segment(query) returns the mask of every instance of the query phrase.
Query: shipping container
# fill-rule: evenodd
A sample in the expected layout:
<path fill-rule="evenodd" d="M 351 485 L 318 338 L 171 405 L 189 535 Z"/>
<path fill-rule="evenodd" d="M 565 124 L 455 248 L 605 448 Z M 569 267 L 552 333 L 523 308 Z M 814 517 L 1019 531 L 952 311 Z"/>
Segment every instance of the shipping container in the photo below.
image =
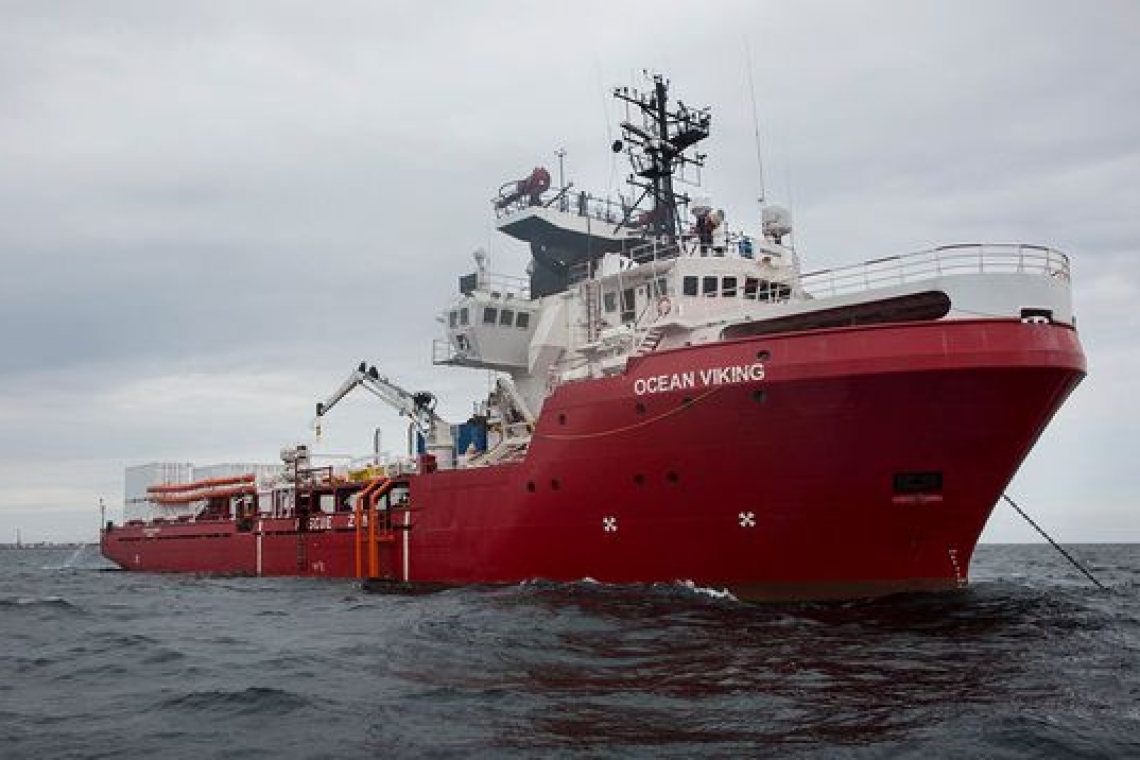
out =
<path fill-rule="evenodd" d="M 280 464 L 248 463 L 220 463 L 195 467 L 193 471 L 193 480 L 198 481 L 212 479 L 233 477 L 251 474 L 255 475 L 258 483 L 267 483 L 280 477 L 284 471 L 284 465 Z"/>
<path fill-rule="evenodd" d="M 124 495 L 127 503 L 147 500 L 147 488 L 154 485 L 186 483 L 191 482 L 193 475 L 193 467 L 192 463 L 174 462 L 155 462 L 126 468 Z"/>

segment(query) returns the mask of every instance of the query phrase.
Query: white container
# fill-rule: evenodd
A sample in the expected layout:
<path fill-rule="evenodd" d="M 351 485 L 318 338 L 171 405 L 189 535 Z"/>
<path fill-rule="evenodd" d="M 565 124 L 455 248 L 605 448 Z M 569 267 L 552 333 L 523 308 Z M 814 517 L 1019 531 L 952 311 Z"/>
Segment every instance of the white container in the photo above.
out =
<path fill-rule="evenodd" d="M 189 463 L 157 462 L 125 468 L 124 494 L 126 503 L 145 501 L 147 497 L 147 489 L 154 485 L 187 483 L 191 481 L 193 474 L 193 465 Z"/>
<path fill-rule="evenodd" d="M 193 471 L 193 478 L 196 481 L 233 477 L 254 474 L 258 483 L 266 483 L 276 479 L 284 470 L 284 466 L 279 464 L 239 463 L 221 463 L 196 467 Z"/>

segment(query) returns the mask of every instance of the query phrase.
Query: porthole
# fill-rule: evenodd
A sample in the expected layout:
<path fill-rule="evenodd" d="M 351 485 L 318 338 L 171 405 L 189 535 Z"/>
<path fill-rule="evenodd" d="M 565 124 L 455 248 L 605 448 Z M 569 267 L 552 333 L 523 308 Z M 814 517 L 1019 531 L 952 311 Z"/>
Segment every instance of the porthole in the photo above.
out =
<path fill-rule="evenodd" d="M 770 360 L 771 355 L 769 351 L 765 350 L 760 350 L 756 355 L 756 359 L 761 362 L 765 362 Z"/>

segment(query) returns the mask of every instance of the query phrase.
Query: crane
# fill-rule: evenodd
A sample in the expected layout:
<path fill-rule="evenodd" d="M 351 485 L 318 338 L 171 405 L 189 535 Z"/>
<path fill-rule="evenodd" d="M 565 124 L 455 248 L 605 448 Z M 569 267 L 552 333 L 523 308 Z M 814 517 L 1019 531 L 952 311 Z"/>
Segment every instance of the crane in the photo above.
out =
<path fill-rule="evenodd" d="M 435 412 L 437 400 L 433 393 L 425 391 L 411 393 L 380 374 L 375 367 L 362 361 L 339 388 L 324 401 L 316 403 L 316 417 L 314 424 L 319 436 L 321 419 L 346 396 L 358 387 L 363 387 L 393 408 L 402 416 L 408 417 L 417 433 L 423 437 L 427 451 L 435 454 L 441 467 L 450 466 L 454 446 L 450 425 Z"/>

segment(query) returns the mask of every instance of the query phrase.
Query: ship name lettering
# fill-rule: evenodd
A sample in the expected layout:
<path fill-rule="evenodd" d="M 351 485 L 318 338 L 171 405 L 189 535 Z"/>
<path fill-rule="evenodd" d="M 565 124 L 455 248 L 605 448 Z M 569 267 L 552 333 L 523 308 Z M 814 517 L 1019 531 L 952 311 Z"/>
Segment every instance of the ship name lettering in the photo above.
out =
<path fill-rule="evenodd" d="M 634 391 L 636 395 L 654 394 L 676 390 L 688 389 L 695 387 L 696 377 L 693 371 L 678 373 L 666 374 L 637 379 L 634 384 Z"/>
<path fill-rule="evenodd" d="M 763 364 L 755 363 L 750 365 L 737 365 L 707 369 L 700 372 L 701 385 L 706 386 L 732 384 L 764 380 L 764 369 Z"/>
<path fill-rule="evenodd" d="M 734 365 L 705 369 L 698 372 L 692 371 L 651 376 L 634 380 L 633 390 L 637 396 L 694 388 L 698 386 L 705 387 L 761 381 L 765 376 L 765 369 L 762 362 L 744 365 Z"/>

